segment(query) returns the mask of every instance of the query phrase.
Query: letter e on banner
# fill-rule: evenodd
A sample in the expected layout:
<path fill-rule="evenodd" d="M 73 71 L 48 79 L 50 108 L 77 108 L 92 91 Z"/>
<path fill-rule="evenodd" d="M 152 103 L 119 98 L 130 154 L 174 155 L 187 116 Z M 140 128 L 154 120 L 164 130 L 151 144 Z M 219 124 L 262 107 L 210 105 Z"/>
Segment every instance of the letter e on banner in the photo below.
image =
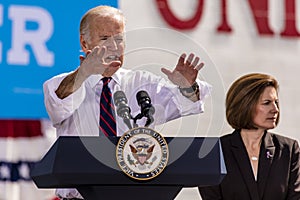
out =
<path fill-rule="evenodd" d="M 12 48 L 8 51 L 7 60 L 8 64 L 23 65 L 28 65 L 30 62 L 30 58 L 28 50 L 25 49 L 26 45 L 30 46 L 33 52 L 37 62 L 39 66 L 50 67 L 54 65 L 54 54 L 47 49 L 46 43 L 53 34 L 53 21 L 51 15 L 44 9 L 39 7 L 33 6 L 19 6 L 13 5 L 9 7 L 9 17 L 12 21 Z M 26 29 L 26 23 L 32 22 L 38 25 L 36 30 L 30 30 Z"/>

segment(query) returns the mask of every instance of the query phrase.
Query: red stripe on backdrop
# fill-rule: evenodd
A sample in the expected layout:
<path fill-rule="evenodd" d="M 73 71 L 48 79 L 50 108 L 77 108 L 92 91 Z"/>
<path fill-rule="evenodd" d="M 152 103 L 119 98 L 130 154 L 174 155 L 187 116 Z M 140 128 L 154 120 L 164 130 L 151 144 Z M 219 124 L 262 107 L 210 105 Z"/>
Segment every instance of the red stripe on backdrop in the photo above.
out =
<path fill-rule="evenodd" d="M 15 120 L 0 120 L 0 137 L 31 137 L 42 136 L 41 124 L 40 120 L 17 120 L 13 119 Z"/>

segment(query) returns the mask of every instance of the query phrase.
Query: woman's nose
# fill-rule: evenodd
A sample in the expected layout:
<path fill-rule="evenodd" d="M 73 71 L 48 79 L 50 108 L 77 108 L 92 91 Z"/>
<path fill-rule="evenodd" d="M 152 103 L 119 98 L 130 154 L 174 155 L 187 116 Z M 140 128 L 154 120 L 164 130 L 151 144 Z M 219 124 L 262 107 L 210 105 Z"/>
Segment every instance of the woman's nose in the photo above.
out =
<path fill-rule="evenodd" d="M 272 105 L 272 111 L 275 112 L 279 112 L 279 110 L 278 103 L 274 102 Z"/>

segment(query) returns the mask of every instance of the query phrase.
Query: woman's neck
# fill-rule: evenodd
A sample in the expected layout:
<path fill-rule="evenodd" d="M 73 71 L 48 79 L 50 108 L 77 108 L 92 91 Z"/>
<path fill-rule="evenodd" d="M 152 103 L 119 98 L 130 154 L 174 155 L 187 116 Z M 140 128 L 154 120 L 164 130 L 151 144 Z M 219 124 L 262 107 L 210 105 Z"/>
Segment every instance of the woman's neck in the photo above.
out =
<path fill-rule="evenodd" d="M 264 130 L 252 130 L 242 129 L 241 132 L 241 136 L 244 143 L 246 147 L 255 148 L 260 147 L 262 138 L 264 133 Z"/>

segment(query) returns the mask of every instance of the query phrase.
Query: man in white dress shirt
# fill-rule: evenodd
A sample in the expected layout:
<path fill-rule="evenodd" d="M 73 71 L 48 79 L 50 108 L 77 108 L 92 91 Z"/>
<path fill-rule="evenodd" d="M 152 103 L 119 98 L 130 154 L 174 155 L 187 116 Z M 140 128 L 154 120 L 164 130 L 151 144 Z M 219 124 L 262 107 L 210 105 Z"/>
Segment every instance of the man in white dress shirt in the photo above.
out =
<path fill-rule="evenodd" d="M 210 85 L 197 79 L 198 72 L 204 65 L 196 55 L 192 54 L 182 54 L 179 59 L 173 71 L 163 68 L 160 70 L 167 75 L 169 81 L 163 78 L 146 71 L 133 71 L 122 68 L 125 44 L 124 37 L 125 20 L 123 15 L 120 10 L 107 6 L 99 6 L 89 10 L 81 19 L 80 28 L 80 44 L 85 56 L 80 56 L 80 66 L 74 71 L 55 76 L 44 83 L 45 104 L 50 118 L 57 131 L 57 136 L 68 135 L 82 136 L 86 135 L 95 136 L 99 135 L 99 121 L 100 111 L 99 107 L 101 90 L 103 84 L 101 80 L 104 77 L 111 77 L 109 87 L 113 93 L 119 90 L 123 91 L 128 99 L 128 104 L 133 114 L 139 113 L 140 109 L 135 100 L 136 93 L 141 90 L 145 90 L 149 95 L 156 110 L 154 116 L 155 121 L 152 125 L 160 124 L 183 116 L 202 113 L 204 109 L 204 99 L 209 93 Z M 74 189 L 57 189 L 57 195 L 63 199 L 82 199 L 81 195 Z M 117 135 L 120 136 L 129 129 L 118 116 L 117 119 Z"/>

